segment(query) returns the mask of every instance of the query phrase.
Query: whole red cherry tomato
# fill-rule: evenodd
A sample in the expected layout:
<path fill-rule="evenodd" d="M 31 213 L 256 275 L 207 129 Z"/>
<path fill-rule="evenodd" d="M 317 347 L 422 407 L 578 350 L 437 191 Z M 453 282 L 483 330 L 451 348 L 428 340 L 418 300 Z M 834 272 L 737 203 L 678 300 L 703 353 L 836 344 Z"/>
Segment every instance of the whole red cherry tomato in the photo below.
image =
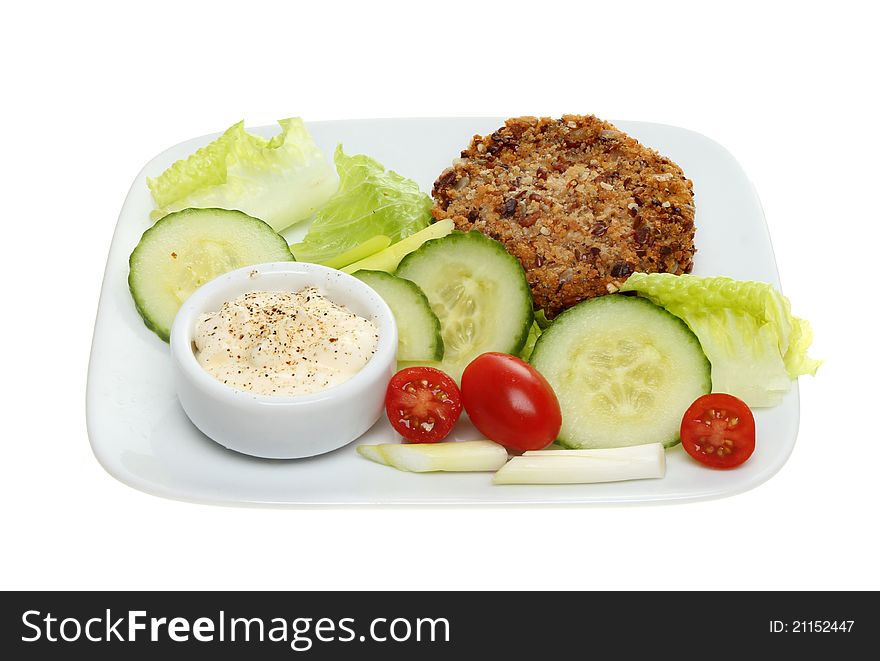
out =
<path fill-rule="evenodd" d="M 554 441 L 559 433 L 562 420 L 560 407 L 553 389 L 544 377 L 530 364 L 512 355 L 492 352 L 480 355 L 467 366 L 461 380 L 463 405 L 473 423 L 487 438 L 512 449 L 525 451 L 542 449 Z"/>

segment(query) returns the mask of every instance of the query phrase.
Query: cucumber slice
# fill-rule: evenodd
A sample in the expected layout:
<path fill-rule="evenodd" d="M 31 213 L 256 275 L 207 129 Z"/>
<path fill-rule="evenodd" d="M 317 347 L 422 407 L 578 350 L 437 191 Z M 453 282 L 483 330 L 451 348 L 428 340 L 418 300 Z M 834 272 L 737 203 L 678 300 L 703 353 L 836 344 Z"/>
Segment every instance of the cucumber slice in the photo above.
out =
<path fill-rule="evenodd" d="M 166 215 L 145 232 L 130 257 L 129 285 L 135 304 L 147 327 L 167 342 L 175 315 L 184 301 L 201 285 L 222 274 L 241 267 L 261 263 L 294 260 L 286 241 L 265 222 L 238 211 L 219 209 L 187 209 Z"/>
<path fill-rule="evenodd" d="M 438 361 L 443 358 L 444 350 L 440 329 L 440 322 L 432 310 L 424 294 L 415 283 L 380 271 L 370 271 L 360 270 L 353 275 L 373 288 L 385 301 L 393 312 L 398 328 L 398 361 Z"/>
<path fill-rule="evenodd" d="M 530 361 L 549 381 L 559 399 L 563 420 L 558 442 L 570 448 L 604 448 L 630 446 L 658 442 L 667 447 L 677 444 L 682 416 L 694 399 L 711 391 L 710 365 L 696 337 L 680 319 L 644 299 L 620 295 L 610 295 L 584 301 L 560 315 L 538 340 Z"/>
<path fill-rule="evenodd" d="M 488 351 L 516 354 L 524 347 L 533 319 L 533 306 L 530 289 L 523 269 L 518 260 L 507 252 L 501 244 L 478 232 L 473 231 L 468 233 L 454 232 L 445 237 L 428 241 L 419 249 L 403 258 L 396 274 L 414 282 L 423 290 L 440 323 L 444 349 L 443 361 L 435 365 L 459 382 L 463 370 L 473 358 Z"/>

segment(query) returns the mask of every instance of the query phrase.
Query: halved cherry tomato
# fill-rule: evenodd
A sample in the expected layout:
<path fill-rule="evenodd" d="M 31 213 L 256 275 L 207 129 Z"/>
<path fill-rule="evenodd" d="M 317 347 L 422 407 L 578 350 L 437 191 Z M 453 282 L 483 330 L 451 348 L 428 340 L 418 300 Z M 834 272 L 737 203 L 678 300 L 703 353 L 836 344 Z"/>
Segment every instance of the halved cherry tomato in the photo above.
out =
<path fill-rule="evenodd" d="M 490 352 L 478 356 L 466 368 L 462 377 L 462 400 L 469 417 L 478 430 L 488 438 L 509 448 L 522 451 L 543 449 L 557 438 L 561 425 L 561 410 L 553 389 L 544 377 L 531 365 L 512 355 Z"/>
<path fill-rule="evenodd" d="M 399 371 L 391 380 L 386 391 L 385 404 L 387 415 L 394 429 L 407 440 L 420 443 L 431 443 L 440 441 L 447 436 L 458 419 L 462 409 L 460 391 L 453 379 L 440 370 L 428 367 L 410 367 Z"/>
<path fill-rule="evenodd" d="M 733 468 L 745 462 L 754 451 L 756 434 L 754 417 L 748 406 L 741 400 L 731 395 L 722 393 L 713 393 L 699 397 L 688 409 L 684 415 L 680 430 L 682 445 L 689 454 L 702 463 L 715 468 Z"/>

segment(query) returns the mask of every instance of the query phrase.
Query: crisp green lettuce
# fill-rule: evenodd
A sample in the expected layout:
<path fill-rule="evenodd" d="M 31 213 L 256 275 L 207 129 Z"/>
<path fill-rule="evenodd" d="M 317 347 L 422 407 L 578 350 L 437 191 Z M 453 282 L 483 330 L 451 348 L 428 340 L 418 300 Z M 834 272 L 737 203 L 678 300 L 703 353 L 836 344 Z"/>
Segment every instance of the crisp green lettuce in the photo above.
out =
<path fill-rule="evenodd" d="M 535 321 L 539 326 L 541 330 L 545 330 L 552 324 L 552 320 L 548 319 L 544 310 L 542 309 L 536 311 L 534 315 Z"/>
<path fill-rule="evenodd" d="M 418 249 L 428 241 L 444 237 L 450 234 L 454 228 L 454 222 L 450 219 L 444 219 L 430 225 L 424 229 L 414 233 L 392 245 L 363 259 L 347 265 L 340 270 L 352 274 L 359 270 L 372 270 L 383 271 L 390 274 L 394 274 L 403 258 Z M 360 245 L 367 245 L 368 241 Z"/>
<path fill-rule="evenodd" d="M 314 222 L 302 242 L 292 245 L 291 249 L 297 260 L 309 262 L 325 262 L 337 255 L 350 250 L 377 235 L 388 236 L 393 244 L 410 235 L 427 227 L 431 220 L 430 210 L 432 206 L 430 197 L 421 192 L 415 182 L 385 168 L 378 162 L 364 155 L 347 156 L 339 145 L 336 150 L 334 159 L 340 180 L 338 191 L 317 213 Z"/>
<path fill-rule="evenodd" d="M 547 318 L 545 311 L 542 309 L 534 312 L 534 319 L 527 338 L 525 345 L 518 355 L 524 360 L 528 361 L 538 340 L 544 331 L 551 325 L 552 321 Z"/>
<path fill-rule="evenodd" d="M 389 248 L 391 244 L 391 239 L 384 235 L 376 235 L 351 249 L 338 254 L 331 258 L 321 262 L 322 265 L 341 270 L 353 264 L 369 258 Z"/>
<path fill-rule="evenodd" d="M 518 355 L 522 359 L 526 361 L 530 359 L 531 355 L 538 340 L 543 332 L 542 328 L 536 318 L 531 326 L 525 345 Z M 543 310 L 538 312 L 543 314 Z"/>
<path fill-rule="evenodd" d="M 625 283 L 620 291 L 634 291 L 682 319 L 696 334 L 711 364 L 713 391 L 730 393 L 753 407 L 774 406 L 790 388 L 791 380 L 803 374 L 814 374 L 821 363 L 806 354 L 813 338 L 808 322 L 791 315 L 789 300 L 767 283 L 735 280 L 725 277 L 705 277 L 685 275 L 633 273 Z"/>
<path fill-rule="evenodd" d="M 299 118 L 279 120 L 281 132 L 270 139 L 265 139 L 247 132 L 241 122 L 235 124 L 214 141 L 183 160 L 176 162 L 156 179 L 148 178 L 147 182 L 157 207 L 150 216 L 154 221 L 172 212 L 187 208 L 221 208 L 239 210 L 266 222 L 278 231 L 312 216 L 334 193 L 337 183 L 331 167 Z"/>

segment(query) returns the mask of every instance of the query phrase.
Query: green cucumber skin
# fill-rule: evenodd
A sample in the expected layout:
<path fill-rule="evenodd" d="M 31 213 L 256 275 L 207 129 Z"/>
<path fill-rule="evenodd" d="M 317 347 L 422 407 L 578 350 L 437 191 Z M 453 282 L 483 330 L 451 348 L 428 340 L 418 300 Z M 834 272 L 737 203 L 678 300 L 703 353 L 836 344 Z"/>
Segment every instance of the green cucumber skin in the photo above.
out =
<path fill-rule="evenodd" d="M 570 443 L 563 439 L 557 439 L 557 443 L 564 448 L 574 450 L 585 449 L 589 449 L 575 443 Z M 681 442 L 680 436 L 675 436 L 675 438 L 663 441 L 660 441 L 665 449 L 673 448 Z M 599 450 L 603 448 L 595 448 Z"/>
<path fill-rule="evenodd" d="M 534 311 L 531 292 L 524 269 L 519 261 L 505 249 L 501 243 L 477 231 L 462 232 L 457 230 L 444 237 L 428 240 L 417 250 L 405 256 L 399 265 L 396 274 L 405 274 L 412 265 L 428 256 L 439 247 L 445 248 L 445 244 L 459 243 L 466 246 L 470 243 L 483 246 L 494 251 L 500 257 L 508 261 L 510 266 L 514 268 L 521 274 L 522 282 L 522 289 L 525 294 L 522 312 L 524 322 L 514 345 L 506 352 L 514 355 L 518 354 L 525 345 L 534 319 Z"/>
<path fill-rule="evenodd" d="M 620 294 L 614 294 L 586 300 L 559 314 L 543 332 L 537 341 L 529 361 L 537 369 L 543 351 L 553 351 L 554 328 L 557 334 L 568 323 L 572 323 L 583 311 L 583 306 L 620 299 L 632 300 L 634 305 L 641 305 L 655 313 L 665 314 L 669 320 L 673 320 L 701 353 L 703 358 L 704 368 L 704 381 L 701 388 L 704 394 L 711 392 L 712 387 L 711 374 L 711 365 L 703 350 L 698 338 L 684 321 L 644 298 Z M 677 431 L 673 436 L 661 441 L 664 447 L 668 449 L 680 444 L 680 436 Z M 583 449 L 584 446 L 561 437 L 557 439 L 557 443 L 567 449 Z"/>
<path fill-rule="evenodd" d="M 294 257 L 286 240 L 266 223 L 241 211 L 216 208 L 192 208 L 170 213 L 158 220 L 144 232 L 129 258 L 129 272 L 127 280 L 128 286 L 137 311 L 146 327 L 166 343 L 170 342 L 170 327 L 166 328 L 153 320 L 150 315 L 147 305 L 136 292 L 135 277 L 132 269 L 136 267 L 136 262 L 139 250 L 146 240 L 148 244 L 153 233 L 160 232 L 167 223 L 179 222 L 186 217 L 202 215 L 203 212 L 211 212 L 223 214 L 238 215 L 244 220 L 257 223 L 265 227 L 278 237 L 278 243 L 289 256 L 289 260 L 277 259 L 273 261 L 295 261 Z"/>
<path fill-rule="evenodd" d="M 444 354 L 444 346 L 441 331 L 440 321 L 431 309 L 429 302 L 423 291 L 413 281 L 381 271 L 367 270 L 359 270 L 352 276 L 361 280 L 370 286 L 375 288 L 371 280 L 388 283 L 391 287 L 404 287 L 419 300 L 423 307 L 425 316 L 430 322 L 433 332 L 432 341 L 433 345 L 432 349 L 433 353 L 421 360 L 430 361 L 441 361 Z M 398 330 L 400 334 L 402 324 L 398 320 Z M 383 293 L 377 289 L 378 293 L 384 298 Z"/>

